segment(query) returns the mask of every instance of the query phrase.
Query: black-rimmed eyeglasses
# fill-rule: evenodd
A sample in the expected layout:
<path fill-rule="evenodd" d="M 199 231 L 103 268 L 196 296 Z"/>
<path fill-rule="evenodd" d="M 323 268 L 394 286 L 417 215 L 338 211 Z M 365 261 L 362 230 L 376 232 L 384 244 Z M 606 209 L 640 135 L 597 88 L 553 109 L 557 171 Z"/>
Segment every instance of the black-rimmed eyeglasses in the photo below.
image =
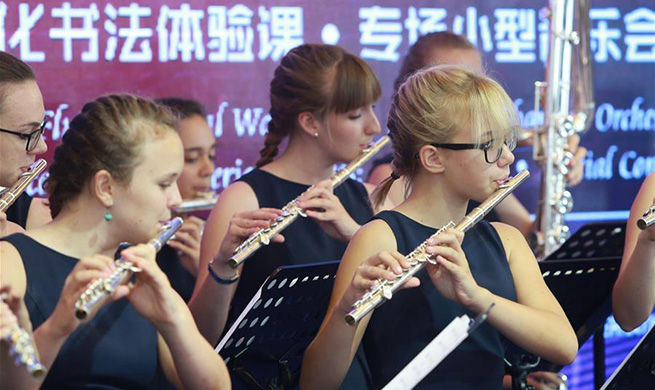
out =
<path fill-rule="evenodd" d="M 481 144 L 463 143 L 432 143 L 431 146 L 454 150 L 461 150 L 480 149 L 484 151 L 485 161 L 490 164 L 497 162 L 501 157 L 503 149 L 503 145 L 507 146 L 510 152 L 516 148 L 517 142 L 516 137 L 512 137 L 504 141 L 504 143 L 499 145 L 494 145 L 494 141 L 489 141 Z"/>
<path fill-rule="evenodd" d="M 15 131 L 3 129 L 0 128 L 0 132 L 12 134 L 20 137 L 26 140 L 26 151 L 29 152 L 35 149 L 39 142 L 44 132 L 46 126 L 48 122 L 47 116 L 38 127 L 34 130 L 28 133 L 23 133 Z"/>

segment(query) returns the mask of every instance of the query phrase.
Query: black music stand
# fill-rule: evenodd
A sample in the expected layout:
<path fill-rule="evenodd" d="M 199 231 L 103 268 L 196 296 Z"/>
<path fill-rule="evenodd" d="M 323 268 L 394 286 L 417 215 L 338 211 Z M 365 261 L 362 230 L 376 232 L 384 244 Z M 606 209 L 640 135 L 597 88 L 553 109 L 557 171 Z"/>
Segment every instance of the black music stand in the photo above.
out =
<path fill-rule="evenodd" d="M 267 279 L 215 349 L 224 359 L 233 379 L 233 384 L 236 389 L 239 382 L 255 389 L 288 389 L 297 387 L 302 359 L 306 349 L 317 333 L 326 312 L 339 261 L 298 266 L 284 266 L 277 269 Z"/>
<path fill-rule="evenodd" d="M 562 307 L 576 334 L 580 346 L 594 334 L 594 375 L 597 389 L 605 381 L 605 375 L 603 326 L 607 317 L 611 314 L 611 297 L 613 285 L 618 276 L 625 238 L 625 221 L 587 224 L 583 226 L 560 248 L 539 264 L 544 280 Z M 511 367 L 510 372 L 514 378 L 525 378 L 526 370 L 558 372 L 563 366 L 544 361 L 533 365 L 534 359 L 521 357 L 517 359 L 514 354 L 526 354 L 513 345 L 505 355 L 514 357 L 509 361 L 529 361 L 522 370 L 518 367 Z M 527 385 L 523 383 L 516 385 L 516 389 L 528 389 Z"/>
<path fill-rule="evenodd" d="M 600 390 L 626 390 L 649 389 L 655 389 L 655 327 L 651 327 L 649 331 L 634 348 L 610 378 L 603 386 Z"/>

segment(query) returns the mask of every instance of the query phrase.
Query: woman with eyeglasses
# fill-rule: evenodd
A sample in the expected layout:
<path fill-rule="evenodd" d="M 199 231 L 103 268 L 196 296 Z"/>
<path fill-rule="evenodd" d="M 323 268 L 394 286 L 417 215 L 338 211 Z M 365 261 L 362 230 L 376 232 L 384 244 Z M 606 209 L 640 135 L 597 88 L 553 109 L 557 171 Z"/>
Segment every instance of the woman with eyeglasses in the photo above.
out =
<path fill-rule="evenodd" d="M 21 174 L 26 171 L 35 160 L 36 155 L 46 153 L 47 147 L 42 137 L 46 124 L 45 113 L 42 95 L 36 82 L 34 73 L 30 67 L 22 61 L 8 53 L 0 51 L 0 187 L 11 187 L 18 179 Z M 24 192 L 5 213 L 0 212 L 0 236 L 27 228 L 41 225 L 50 219 L 49 212 L 46 206 L 39 200 L 34 200 Z"/>
<path fill-rule="evenodd" d="M 382 388 L 455 318 L 464 314 L 475 316 L 491 308 L 486 322 L 482 324 L 415 388 L 420 389 L 502 389 L 504 372 L 503 355 L 509 341 L 556 364 L 570 364 L 577 352 L 577 338 L 562 309 L 544 282 L 533 254 L 524 238 L 517 229 L 505 224 L 481 221 L 465 234 L 449 228 L 428 242 L 427 249 L 437 262 L 416 273 L 392 299 L 366 316 L 355 326 L 347 325 L 345 317 L 355 303 L 379 280 L 393 280 L 410 266 L 406 255 L 450 221 L 459 222 L 464 217 L 470 199 L 482 202 L 495 192 L 508 176 L 518 129 L 518 117 L 510 98 L 498 83 L 486 76 L 459 67 L 439 66 L 419 71 L 407 79 L 396 95 L 389 114 L 388 125 L 393 145 L 393 174 L 379 186 L 376 202 L 384 199 L 395 178 L 406 177 L 412 189 L 405 201 L 392 210 L 381 212 L 359 230 L 350 242 L 338 269 L 327 314 L 315 339 L 305 353 L 301 377 L 301 389 L 338 389 L 357 348 L 361 343 L 367 356 L 375 388 Z"/>
<path fill-rule="evenodd" d="M 438 65 L 455 65 L 465 67 L 476 72 L 484 73 L 485 71 L 481 54 L 474 45 L 469 42 L 465 36 L 459 35 L 446 31 L 440 31 L 427 34 L 419 38 L 410 48 L 403 61 L 399 74 L 394 83 L 395 91 L 410 75 L 423 68 Z M 531 218 L 528 211 L 514 194 L 510 194 L 507 198 L 496 207 L 485 219 L 494 222 L 504 222 L 518 228 L 527 238 L 532 235 L 536 227 Z M 586 148 L 576 145 L 580 138 L 576 136 L 569 148 L 576 155 L 571 164 L 568 179 L 571 186 L 577 185 L 582 179 L 583 173 L 583 166 L 582 161 L 586 154 Z M 375 162 L 372 168 L 367 181 L 376 186 L 391 174 L 391 156 L 389 155 Z M 387 198 L 396 205 L 401 203 L 405 196 L 404 180 L 398 180 L 392 187 Z M 469 211 L 478 205 L 474 202 L 470 202 Z"/>

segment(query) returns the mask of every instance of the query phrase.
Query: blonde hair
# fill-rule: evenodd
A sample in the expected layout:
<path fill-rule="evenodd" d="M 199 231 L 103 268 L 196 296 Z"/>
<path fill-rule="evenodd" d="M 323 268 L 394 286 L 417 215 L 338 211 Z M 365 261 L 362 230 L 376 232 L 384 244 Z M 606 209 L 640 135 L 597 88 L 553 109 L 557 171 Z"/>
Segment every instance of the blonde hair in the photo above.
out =
<path fill-rule="evenodd" d="M 421 70 L 409 77 L 400 87 L 394 98 L 389 114 L 387 125 L 389 129 L 393 148 L 392 175 L 380 184 L 374 195 L 376 205 L 382 204 L 394 180 L 404 176 L 406 183 L 406 191 L 410 190 L 413 179 L 419 170 L 421 163 L 417 156 L 421 147 L 433 143 L 447 143 L 459 132 L 469 128 L 474 137 L 473 142 L 480 145 L 488 139 L 492 140 L 492 147 L 501 146 L 508 137 L 517 137 L 519 129 L 519 119 L 512 101 L 502 87 L 490 77 L 459 67 L 448 65 L 441 65 Z"/>

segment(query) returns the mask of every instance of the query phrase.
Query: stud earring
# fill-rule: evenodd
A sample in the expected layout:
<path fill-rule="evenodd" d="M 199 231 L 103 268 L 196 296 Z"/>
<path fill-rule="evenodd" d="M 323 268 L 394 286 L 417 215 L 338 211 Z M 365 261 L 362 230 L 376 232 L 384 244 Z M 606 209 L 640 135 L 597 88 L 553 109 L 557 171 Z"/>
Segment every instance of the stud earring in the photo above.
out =
<path fill-rule="evenodd" d="M 319 133 L 317 132 L 316 132 L 313 134 L 314 138 L 318 138 L 319 137 Z"/>

